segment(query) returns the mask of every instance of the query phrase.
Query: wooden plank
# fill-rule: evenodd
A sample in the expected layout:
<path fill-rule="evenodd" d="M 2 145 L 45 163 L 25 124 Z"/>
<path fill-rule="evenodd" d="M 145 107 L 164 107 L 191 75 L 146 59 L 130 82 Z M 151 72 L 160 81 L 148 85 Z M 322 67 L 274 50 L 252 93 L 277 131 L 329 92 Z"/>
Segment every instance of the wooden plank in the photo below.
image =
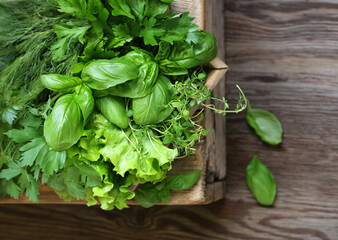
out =
<path fill-rule="evenodd" d="M 267 1 L 259 0 L 252 1 L 246 0 L 237 1 L 227 0 L 225 16 L 225 41 L 227 62 L 231 68 L 227 76 L 228 98 L 233 99 L 238 94 L 231 85 L 240 84 L 254 108 L 263 108 L 272 112 L 280 119 L 284 129 L 284 143 L 278 147 L 271 147 L 262 143 L 247 125 L 243 115 L 229 115 L 227 124 L 228 158 L 227 199 L 220 208 L 225 217 L 220 216 L 230 239 L 307 239 L 311 240 L 324 239 L 337 239 L 338 235 L 338 143 L 338 76 L 338 42 L 337 33 L 338 1 L 306 1 L 294 0 L 290 1 L 278 0 Z M 275 206 L 271 208 L 261 207 L 255 202 L 247 188 L 245 178 L 245 168 L 255 153 L 271 170 L 276 180 L 278 191 Z"/>
<path fill-rule="evenodd" d="M 207 161 L 207 174 L 206 183 L 224 182 L 226 177 L 226 118 L 221 115 L 216 115 L 209 110 L 205 110 L 205 118 L 210 119 L 205 127 L 211 130 L 206 139 L 206 146 L 208 154 Z M 211 0 L 205 2 L 205 29 L 214 34 L 217 40 L 218 55 L 219 59 L 224 60 L 224 41 L 221 40 L 224 38 L 224 17 L 223 19 L 224 4 L 224 0 Z M 224 77 L 218 84 L 212 93 L 220 96 L 225 96 L 226 88 Z M 223 197 L 225 194 L 225 189 L 221 183 L 220 187 L 217 191 L 222 192 Z M 227 69 L 227 66 L 220 63 L 219 61 L 215 63 L 219 68 L 223 68 Z M 216 198 L 213 200 L 218 200 L 221 198 Z"/>

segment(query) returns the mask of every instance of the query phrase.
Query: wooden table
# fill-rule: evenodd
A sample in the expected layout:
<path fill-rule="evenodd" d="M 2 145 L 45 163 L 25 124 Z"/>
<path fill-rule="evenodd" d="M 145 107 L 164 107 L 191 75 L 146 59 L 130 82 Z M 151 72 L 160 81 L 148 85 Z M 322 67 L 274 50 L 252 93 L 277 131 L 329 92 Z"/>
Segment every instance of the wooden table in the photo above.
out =
<path fill-rule="evenodd" d="M 281 147 L 270 147 L 260 142 L 246 123 L 244 114 L 227 116 L 227 191 L 226 198 L 211 205 L 178 207 L 174 206 L 157 206 L 148 210 L 135 206 L 122 211 L 105 212 L 96 207 L 65 205 L 0 205 L 0 239 L 82 239 L 145 239 L 265 239 L 269 240 L 290 239 L 300 240 L 305 239 L 338 239 L 338 63 L 338 2 L 331 0 L 314 0 L 310 1 L 292 0 L 226 0 L 224 13 L 225 47 L 226 61 L 230 68 L 227 79 L 227 99 L 234 99 L 237 95 L 234 84 L 239 84 L 245 92 L 254 108 L 264 108 L 276 114 L 283 124 L 284 132 L 284 141 Z M 269 208 L 259 206 L 252 197 L 245 183 L 245 167 L 255 153 L 274 173 L 278 188 L 278 192 L 275 207 Z M 214 26 L 222 26 L 222 0 L 208 0 L 216 5 L 212 10 L 219 19 Z"/>

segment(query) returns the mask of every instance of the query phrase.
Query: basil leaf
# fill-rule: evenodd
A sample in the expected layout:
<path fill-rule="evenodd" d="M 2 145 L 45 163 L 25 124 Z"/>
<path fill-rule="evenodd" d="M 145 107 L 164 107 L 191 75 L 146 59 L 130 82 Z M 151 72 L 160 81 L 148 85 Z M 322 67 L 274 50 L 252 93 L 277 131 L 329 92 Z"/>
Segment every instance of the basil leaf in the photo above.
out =
<path fill-rule="evenodd" d="M 205 31 L 201 31 L 202 35 L 201 39 L 197 44 L 185 42 L 175 42 L 171 48 L 169 56 L 165 59 L 161 59 L 160 64 L 161 71 L 165 71 L 165 74 L 172 75 L 171 73 L 165 70 L 172 68 L 175 69 L 187 69 L 191 68 L 208 63 L 209 62 L 216 57 L 217 53 L 216 41 L 215 37 L 211 34 Z M 162 46 L 161 52 L 158 58 L 160 58 L 167 55 L 168 47 Z M 185 73 L 181 70 L 183 75 Z M 173 75 L 179 75 L 176 73 Z"/>
<path fill-rule="evenodd" d="M 261 109 L 252 109 L 249 107 L 246 115 L 246 119 L 248 123 L 254 130 L 257 135 L 265 142 L 272 145 L 276 145 L 281 143 L 282 141 L 282 128 L 281 124 L 275 115 L 265 110 Z"/>
<path fill-rule="evenodd" d="M 260 204 L 268 206 L 273 204 L 275 199 L 276 193 L 276 184 L 272 175 L 268 168 L 259 160 L 257 156 L 254 156 L 250 162 L 246 169 L 246 177 L 249 188 L 256 199 Z"/>
<path fill-rule="evenodd" d="M 138 68 L 134 63 L 125 61 L 118 58 L 111 60 L 95 60 L 87 64 L 84 68 L 81 75 L 83 82 L 93 89 L 100 90 L 108 89 L 109 88 L 136 78 L 138 77 Z"/>
<path fill-rule="evenodd" d="M 41 83 L 47 88 L 55 92 L 68 93 L 73 91 L 75 87 L 81 84 L 82 84 L 82 80 L 80 78 L 76 77 L 72 77 L 59 74 L 50 74 L 46 75 L 41 75 L 40 78 Z"/>
<path fill-rule="evenodd" d="M 141 186 L 137 188 L 137 189 L 135 192 L 134 200 L 139 203 L 142 207 L 148 208 L 151 207 L 156 204 L 159 200 L 158 195 L 158 191 L 155 186 L 157 185 L 149 184 L 145 184 Z"/>
<path fill-rule="evenodd" d="M 96 105 L 97 107 L 106 118 L 112 123 L 116 125 L 121 128 L 125 128 L 128 127 L 128 119 L 125 102 L 123 98 L 112 96 L 106 96 L 108 97 L 98 98 L 96 101 Z"/>
<path fill-rule="evenodd" d="M 149 52 L 140 49 L 134 48 L 135 50 L 130 52 L 124 56 L 120 58 L 124 61 L 134 63 L 138 68 L 138 74 L 137 78 L 119 85 L 114 86 L 109 89 L 98 94 L 95 94 L 98 96 L 107 94 L 116 96 L 134 98 L 139 98 L 144 97 L 149 94 L 153 91 L 157 82 L 159 71 L 159 67 L 152 57 Z"/>
<path fill-rule="evenodd" d="M 87 86 L 83 85 L 82 85 L 75 88 L 75 92 L 73 95 L 74 99 L 80 108 L 83 116 L 84 122 L 86 122 L 93 111 L 94 107 L 94 98 L 92 94 L 92 91 Z"/>
<path fill-rule="evenodd" d="M 132 102 L 133 114 L 135 122 L 140 125 L 155 124 L 161 122 L 167 118 L 171 113 L 173 109 L 170 107 L 168 105 L 172 98 L 175 93 L 173 86 L 168 78 L 164 77 L 165 76 L 160 76 L 153 92 L 150 94 L 142 98 L 135 99 L 134 98 Z"/>
<path fill-rule="evenodd" d="M 182 67 L 181 67 L 176 63 L 173 61 L 167 60 L 169 59 L 165 59 L 160 62 L 160 67 L 161 73 L 165 74 L 166 75 L 176 76 L 179 75 L 186 75 L 188 74 L 188 70 L 186 68 Z"/>
<path fill-rule="evenodd" d="M 139 186 L 135 192 L 134 200 L 138 202 L 142 207 L 148 208 L 156 204 L 160 200 L 165 204 L 169 202 L 170 198 L 170 190 L 185 190 L 189 188 L 195 184 L 198 180 L 201 174 L 201 170 L 188 174 L 181 174 L 170 177 L 165 183 L 151 184 L 149 183 Z"/>
<path fill-rule="evenodd" d="M 57 151 L 62 151 L 67 149 L 76 143 L 80 138 L 82 134 L 83 128 L 83 117 L 82 112 L 80 107 L 75 100 L 72 94 L 68 94 L 59 98 L 56 103 L 51 113 L 47 118 L 44 124 L 44 136 L 48 144 L 52 148 Z"/>
<path fill-rule="evenodd" d="M 159 201 L 160 199 L 163 203 L 167 204 L 169 202 L 170 198 L 170 193 L 169 189 L 163 189 L 159 191 L 158 195 Z"/>
<path fill-rule="evenodd" d="M 167 180 L 165 185 L 167 189 L 174 190 L 184 190 L 188 189 L 194 185 L 198 180 L 201 174 L 201 170 L 186 174 L 181 174 L 175 175 L 171 177 Z"/>

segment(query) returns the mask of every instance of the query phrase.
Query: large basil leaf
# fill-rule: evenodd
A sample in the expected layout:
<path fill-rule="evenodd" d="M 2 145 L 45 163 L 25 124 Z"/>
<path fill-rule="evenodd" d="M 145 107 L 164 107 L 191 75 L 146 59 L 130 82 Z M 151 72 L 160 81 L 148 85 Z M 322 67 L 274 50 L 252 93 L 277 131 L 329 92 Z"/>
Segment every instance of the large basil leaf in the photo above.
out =
<path fill-rule="evenodd" d="M 73 91 L 75 87 L 81 84 L 82 84 L 82 80 L 80 78 L 76 77 L 72 77 L 59 74 L 49 74 L 47 75 L 41 75 L 40 80 L 43 85 L 50 90 L 54 91 L 55 92 L 68 93 Z"/>
<path fill-rule="evenodd" d="M 174 88 L 169 79 L 163 76 L 160 76 L 155 87 L 154 91 L 150 94 L 142 98 L 133 99 L 132 104 L 133 114 L 135 122 L 140 125 L 155 124 L 161 122 L 167 118 L 171 113 L 173 109 L 170 107 L 168 105 L 172 98 L 175 93 Z"/>
<path fill-rule="evenodd" d="M 83 85 L 82 85 L 75 88 L 75 92 L 73 94 L 74 99 L 80 108 L 82 112 L 84 121 L 85 122 L 87 121 L 90 115 L 93 111 L 94 107 L 94 98 L 92 94 L 92 91 L 87 86 Z"/>
<path fill-rule="evenodd" d="M 134 200 L 139 203 L 142 207 L 147 208 L 154 206 L 159 200 L 158 194 L 159 192 L 156 187 L 156 185 L 150 184 L 145 184 L 141 186 L 136 189 Z"/>
<path fill-rule="evenodd" d="M 97 107 L 104 116 L 112 123 L 116 125 L 121 128 L 124 128 L 128 127 L 128 119 L 125 102 L 123 98 L 112 96 L 109 96 L 105 97 L 96 99 L 96 105 Z"/>
<path fill-rule="evenodd" d="M 177 75 L 186 75 L 188 74 L 188 70 L 186 68 L 182 67 L 181 67 L 173 62 L 167 59 L 165 59 L 160 62 L 160 69 L 163 74 L 176 76 Z"/>
<path fill-rule="evenodd" d="M 216 38 L 211 34 L 202 30 L 201 40 L 196 43 L 181 42 L 177 42 L 171 47 L 167 45 L 162 46 L 158 55 L 157 59 L 161 60 L 160 62 L 160 66 L 162 73 L 169 75 L 176 75 L 185 74 L 182 69 L 187 69 L 191 68 L 208 63 L 216 57 L 217 53 Z M 170 47 L 170 51 L 168 51 L 168 47 Z"/>
<path fill-rule="evenodd" d="M 254 130 L 257 135 L 265 142 L 272 145 L 276 145 L 281 143 L 282 141 L 282 126 L 280 122 L 276 116 L 270 112 L 267 111 L 262 109 L 251 109 L 251 107 L 249 107 L 246 115 L 246 119 L 248 123 Z"/>
<path fill-rule="evenodd" d="M 57 151 L 62 151 L 67 149 L 76 143 L 80 138 L 82 134 L 83 126 L 83 117 L 81 109 L 74 98 L 73 94 L 68 94 L 59 98 L 56 103 L 51 113 L 47 118 L 44 124 L 44 136 L 48 144 L 52 148 Z"/>
<path fill-rule="evenodd" d="M 87 64 L 84 68 L 81 75 L 83 82 L 87 84 L 90 88 L 98 90 L 103 90 L 121 84 L 130 80 L 138 78 L 138 69 L 136 65 L 132 62 L 128 62 L 124 60 L 118 59 L 120 58 L 116 58 L 112 60 L 95 60 Z"/>
<path fill-rule="evenodd" d="M 257 156 L 254 156 L 250 162 L 246 169 L 246 175 L 247 183 L 252 193 L 258 202 L 263 205 L 273 205 L 275 199 L 276 193 L 276 184 L 274 179 L 271 173 L 267 167 L 259 160 Z"/>
<path fill-rule="evenodd" d="M 143 50 L 139 49 L 134 49 L 136 50 L 130 52 L 124 56 L 119 58 L 127 62 L 131 62 L 137 65 L 138 69 L 138 77 L 133 80 L 124 83 L 113 87 L 107 90 L 100 93 L 96 93 L 97 96 L 107 95 L 107 94 L 116 96 L 134 98 L 138 98 L 143 97 L 149 94 L 153 91 L 158 78 L 159 68 L 158 64 L 154 61 L 153 57 L 147 52 Z"/>

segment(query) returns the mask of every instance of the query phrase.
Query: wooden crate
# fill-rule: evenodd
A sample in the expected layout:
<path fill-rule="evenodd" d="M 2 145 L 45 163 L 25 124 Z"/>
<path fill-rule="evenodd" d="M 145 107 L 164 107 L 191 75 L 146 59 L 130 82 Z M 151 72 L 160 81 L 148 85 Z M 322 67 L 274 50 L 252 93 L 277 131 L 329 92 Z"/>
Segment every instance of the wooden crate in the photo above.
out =
<path fill-rule="evenodd" d="M 225 193 L 226 161 L 226 157 L 225 150 L 226 146 L 225 141 L 226 137 L 225 132 L 225 118 L 222 116 L 218 116 L 206 109 L 204 113 L 205 117 L 203 124 L 205 128 L 211 129 L 204 142 L 200 143 L 196 145 L 196 154 L 183 159 L 178 159 L 174 161 L 173 168 L 168 174 L 168 176 L 180 173 L 187 173 L 202 169 L 201 177 L 195 186 L 188 190 L 184 191 L 173 191 L 168 205 L 181 205 L 204 204 L 216 201 L 223 198 Z M 222 41 L 223 39 L 223 33 L 219 28 L 216 32 L 217 23 L 223 25 L 216 13 L 218 8 L 216 1 L 192 0 L 176 0 L 171 6 L 171 10 L 179 12 L 190 12 L 190 15 L 195 17 L 194 22 L 215 35 L 218 41 L 218 52 L 220 57 L 223 57 L 224 50 Z M 209 89 L 214 89 L 214 92 L 220 96 L 225 96 L 225 82 L 223 78 L 228 68 L 226 64 L 218 57 L 209 63 L 209 69 L 206 85 Z M 40 189 L 39 203 L 76 204 L 83 204 L 87 201 L 79 200 L 80 201 L 65 202 L 56 195 L 53 189 L 43 184 Z M 0 203 L 32 203 L 27 197 L 23 195 L 17 200 L 8 197 L 0 199 Z M 129 200 L 128 204 L 133 205 L 138 203 Z"/>

